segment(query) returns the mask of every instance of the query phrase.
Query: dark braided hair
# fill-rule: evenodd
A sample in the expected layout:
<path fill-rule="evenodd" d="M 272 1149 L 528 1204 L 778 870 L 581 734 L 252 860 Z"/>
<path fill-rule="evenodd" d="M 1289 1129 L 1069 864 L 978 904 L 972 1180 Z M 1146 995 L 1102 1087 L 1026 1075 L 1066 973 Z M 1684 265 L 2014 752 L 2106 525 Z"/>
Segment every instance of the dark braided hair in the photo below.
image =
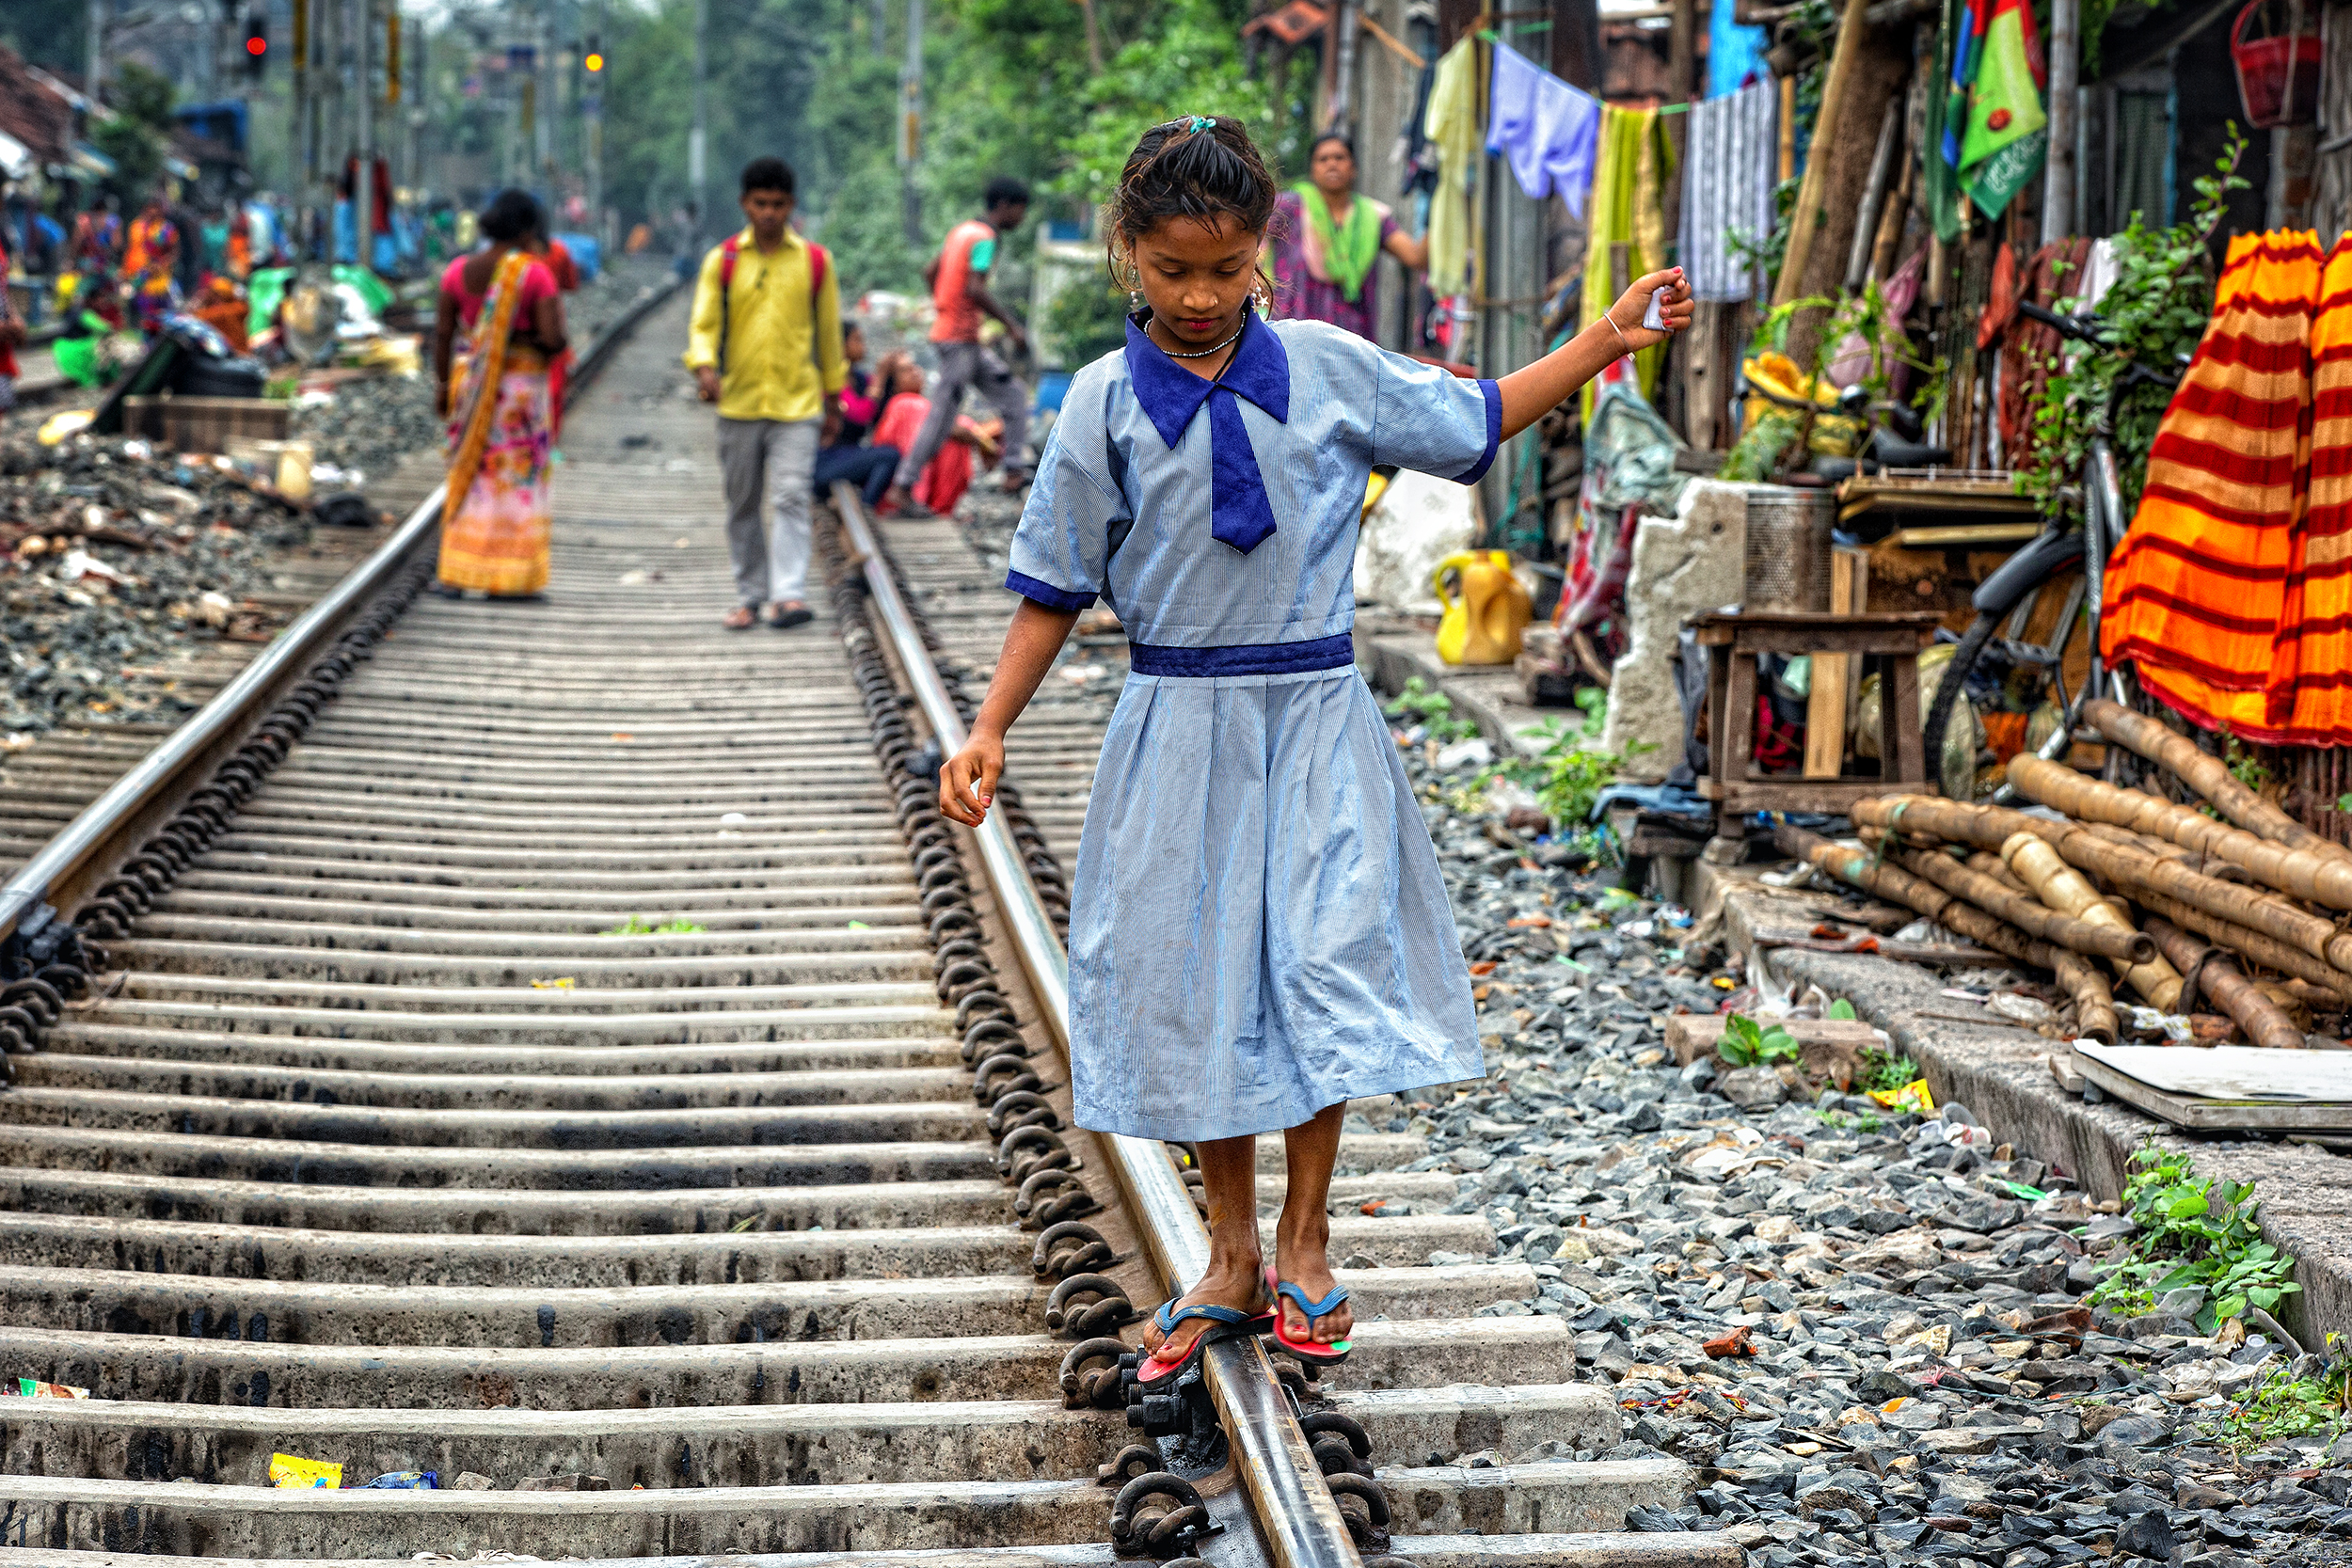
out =
<path fill-rule="evenodd" d="M 1232 116 L 1212 118 L 1189 117 L 1164 122 L 1146 131 L 1125 163 L 1115 197 L 1105 206 L 1103 227 L 1114 277 L 1122 276 L 1123 252 L 1162 223 L 1184 218 L 1207 226 L 1227 215 L 1248 233 L 1265 231 L 1278 196 L 1275 181 L 1242 122 Z"/>

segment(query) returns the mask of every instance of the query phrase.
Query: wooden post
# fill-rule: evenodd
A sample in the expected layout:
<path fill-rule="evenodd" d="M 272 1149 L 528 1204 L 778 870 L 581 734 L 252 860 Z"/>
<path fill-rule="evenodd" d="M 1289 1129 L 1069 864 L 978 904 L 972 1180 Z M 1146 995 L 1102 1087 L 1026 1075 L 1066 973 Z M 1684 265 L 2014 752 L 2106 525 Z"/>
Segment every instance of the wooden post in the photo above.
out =
<path fill-rule="evenodd" d="M 1812 656 L 1810 687 L 1808 691 L 1804 777 L 1817 779 L 1841 777 L 1847 736 L 1848 686 L 1852 656 L 1841 654 L 1817 654 Z M 1830 610 L 1833 614 L 1851 614 L 1857 610 L 1858 579 L 1867 569 L 1867 556 L 1858 550 L 1838 549 L 1832 553 Z"/>
<path fill-rule="evenodd" d="M 1793 73 L 1782 75 L 1778 80 L 1779 97 L 1777 119 L 1777 181 L 1784 183 L 1795 175 L 1795 156 L 1796 79 Z"/>

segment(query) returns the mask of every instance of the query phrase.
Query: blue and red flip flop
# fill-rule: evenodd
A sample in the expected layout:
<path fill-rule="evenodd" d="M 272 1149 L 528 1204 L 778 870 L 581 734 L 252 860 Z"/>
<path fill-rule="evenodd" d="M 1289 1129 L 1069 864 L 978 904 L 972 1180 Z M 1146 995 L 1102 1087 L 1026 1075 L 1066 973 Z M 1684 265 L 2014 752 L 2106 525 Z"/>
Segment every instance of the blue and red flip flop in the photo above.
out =
<path fill-rule="evenodd" d="M 1216 1304 L 1197 1304 L 1178 1308 L 1174 1300 L 1162 1304 L 1152 1320 L 1163 1332 L 1163 1347 L 1181 1323 L 1194 1319 L 1205 1319 L 1213 1325 L 1197 1336 L 1183 1356 L 1172 1363 L 1162 1359 L 1157 1349 L 1146 1354 L 1136 1369 L 1136 1383 L 1149 1387 L 1170 1382 L 1191 1369 L 1213 1342 L 1238 1335 L 1263 1333 L 1269 1313 L 1248 1312 Z"/>
<path fill-rule="evenodd" d="M 1269 1331 L 1280 1348 L 1298 1358 L 1323 1365 L 1337 1365 L 1346 1360 L 1351 1349 L 1351 1341 L 1343 1339 L 1327 1343 L 1294 1340 L 1284 1333 L 1279 1303 L 1284 1297 L 1295 1303 L 1308 1320 L 1311 1332 L 1314 1323 L 1350 1297 L 1348 1289 L 1336 1285 L 1321 1301 L 1311 1299 L 1300 1286 L 1279 1279 L 1271 1264 L 1265 1270 L 1266 1283 L 1277 1303 Z"/>

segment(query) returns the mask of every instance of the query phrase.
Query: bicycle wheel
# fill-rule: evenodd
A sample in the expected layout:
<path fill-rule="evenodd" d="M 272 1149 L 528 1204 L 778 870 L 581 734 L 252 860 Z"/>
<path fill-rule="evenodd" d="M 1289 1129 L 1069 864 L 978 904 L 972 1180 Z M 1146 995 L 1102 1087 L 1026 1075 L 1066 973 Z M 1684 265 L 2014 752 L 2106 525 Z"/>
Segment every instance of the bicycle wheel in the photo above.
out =
<path fill-rule="evenodd" d="M 1969 673 L 2006 618 L 2004 613 L 1980 611 L 1961 640 L 1944 672 L 1923 727 L 1923 754 L 1929 777 L 1940 794 L 1945 739 L 1957 700 L 1965 688 Z"/>

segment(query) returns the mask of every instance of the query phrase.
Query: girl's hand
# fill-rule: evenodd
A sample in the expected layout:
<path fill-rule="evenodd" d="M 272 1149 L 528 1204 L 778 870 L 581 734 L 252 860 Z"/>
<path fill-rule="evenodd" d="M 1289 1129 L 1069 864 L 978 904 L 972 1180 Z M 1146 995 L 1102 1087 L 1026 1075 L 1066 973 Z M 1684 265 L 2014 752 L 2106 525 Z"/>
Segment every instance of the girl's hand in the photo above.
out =
<path fill-rule="evenodd" d="M 1695 309 L 1682 268 L 1677 267 L 1649 274 L 1636 279 L 1629 290 L 1608 309 L 1607 315 L 1630 347 L 1638 350 L 1662 342 L 1690 325 Z M 1653 294 L 1662 291 L 1660 306 L 1667 328 L 1663 332 L 1641 326 Z"/>
<path fill-rule="evenodd" d="M 1001 736 L 976 731 L 959 752 L 946 760 L 941 768 L 939 808 L 949 819 L 976 829 L 984 820 L 1004 766 L 1004 750 Z"/>

